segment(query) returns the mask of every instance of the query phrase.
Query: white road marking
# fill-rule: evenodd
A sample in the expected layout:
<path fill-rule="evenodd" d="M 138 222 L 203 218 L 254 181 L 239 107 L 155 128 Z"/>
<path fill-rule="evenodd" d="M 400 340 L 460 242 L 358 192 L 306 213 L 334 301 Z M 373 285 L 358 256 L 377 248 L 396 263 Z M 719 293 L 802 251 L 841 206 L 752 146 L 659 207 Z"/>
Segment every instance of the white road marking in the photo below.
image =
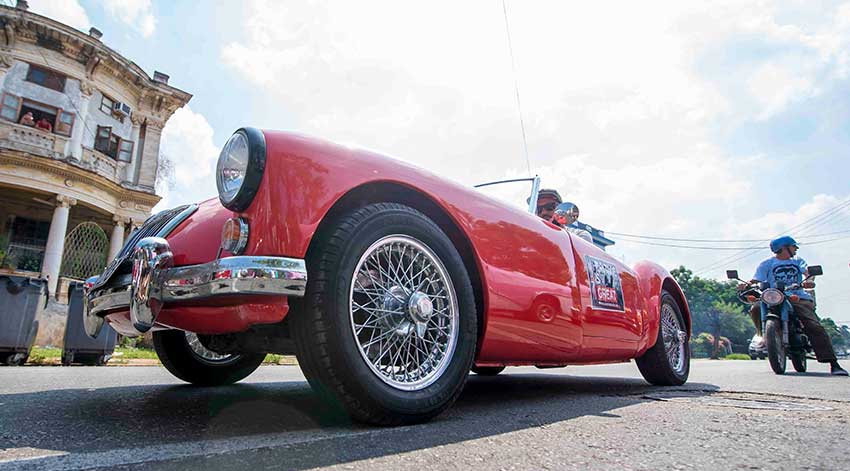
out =
<path fill-rule="evenodd" d="M 27 448 L 8 449 L 0 451 L 0 470 L 15 469 L 34 469 L 49 471 L 79 470 L 100 467 L 110 467 L 178 459 L 182 458 L 215 455 L 266 448 L 278 448 L 336 438 L 375 434 L 391 431 L 397 432 L 405 427 L 397 427 L 388 429 L 355 430 L 336 428 L 312 431 L 296 431 L 283 433 L 233 437 L 218 439 L 171 443 L 134 448 L 116 449 L 99 452 L 71 453 L 55 450 L 47 450 Z"/>

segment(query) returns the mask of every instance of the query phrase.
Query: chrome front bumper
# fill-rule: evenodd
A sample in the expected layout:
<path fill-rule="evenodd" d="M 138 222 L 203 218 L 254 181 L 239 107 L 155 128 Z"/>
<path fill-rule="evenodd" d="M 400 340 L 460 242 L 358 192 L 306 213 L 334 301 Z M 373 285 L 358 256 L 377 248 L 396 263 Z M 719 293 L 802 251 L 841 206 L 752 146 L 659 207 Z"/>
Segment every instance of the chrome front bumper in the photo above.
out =
<path fill-rule="evenodd" d="M 86 330 L 89 335 L 96 337 L 103 323 L 102 315 L 109 311 L 128 309 L 134 327 L 140 335 L 152 328 L 163 305 L 172 302 L 207 300 L 222 296 L 239 294 L 248 295 L 280 295 L 300 297 L 304 295 L 307 279 L 306 266 L 304 260 L 282 257 L 246 256 L 225 257 L 200 265 L 173 267 L 173 256 L 167 241 L 157 237 L 148 237 L 139 241 L 132 255 L 133 271 L 129 284 L 120 283 L 94 290 L 85 294 L 85 320 Z"/>

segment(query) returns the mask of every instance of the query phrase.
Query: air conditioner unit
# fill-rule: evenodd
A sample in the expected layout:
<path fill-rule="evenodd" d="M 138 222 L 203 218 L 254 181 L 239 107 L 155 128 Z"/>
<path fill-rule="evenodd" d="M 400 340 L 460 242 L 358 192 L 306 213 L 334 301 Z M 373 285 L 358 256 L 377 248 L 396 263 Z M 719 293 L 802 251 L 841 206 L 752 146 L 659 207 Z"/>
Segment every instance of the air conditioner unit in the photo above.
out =
<path fill-rule="evenodd" d="M 119 102 L 114 102 L 113 107 L 113 113 L 127 117 L 131 116 L 131 109 L 129 105 L 125 103 Z"/>

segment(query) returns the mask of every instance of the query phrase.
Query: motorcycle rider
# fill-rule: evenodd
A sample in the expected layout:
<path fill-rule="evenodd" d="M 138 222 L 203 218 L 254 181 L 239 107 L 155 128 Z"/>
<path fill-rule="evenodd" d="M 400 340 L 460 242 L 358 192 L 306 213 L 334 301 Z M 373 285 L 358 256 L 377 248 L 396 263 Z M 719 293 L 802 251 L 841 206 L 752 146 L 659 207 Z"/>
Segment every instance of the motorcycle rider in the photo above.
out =
<path fill-rule="evenodd" d="M 812 295 L 805 290 L 814 288 L 814 281 L 803 281 L 804 276 L 808 276 L 807 263 L 801 258 L 795 256 L 799 246 L 791 236 L 782 236 L 770 242 L 770 249 L 775 255 L 760 263 L 750 283 L 765 282 L 774 287 L 777 281 L 788 285 L 796 283 L 802 285 L 800 289 L 785 291 L 798 297 L 798 301 L 788 300 L 792 305 L 797 316 L 803 324 L 804 330 L 812 345 L 818 362 L 830 364 L 832 375 L 848 376 L 848 372 L 839 365 L 830 339 L 814 311 L 815 305 Z M 757 334 L 763 344 L 760 304 L 756 303 L 751 307 L 750 314 L 756 328 Z M 739 285 L 739 290 L 746 289 L 747 283 Z"/>
<path fill-rule="evenodd" d="M 571 209 L 564 214 L 556 214 L 557 207 L 563 202 L 561 197 L 557 191 L 553 189 L 541 189 L 538 193 L 538 197 L 536 213 L 539 217 L 561 227 L 568 232 L 581 238 L 593 244 L 592 236 L 588 231 L 572 226 L 579 216 L 579 210 L 577 206 L 571 203 Z"/>

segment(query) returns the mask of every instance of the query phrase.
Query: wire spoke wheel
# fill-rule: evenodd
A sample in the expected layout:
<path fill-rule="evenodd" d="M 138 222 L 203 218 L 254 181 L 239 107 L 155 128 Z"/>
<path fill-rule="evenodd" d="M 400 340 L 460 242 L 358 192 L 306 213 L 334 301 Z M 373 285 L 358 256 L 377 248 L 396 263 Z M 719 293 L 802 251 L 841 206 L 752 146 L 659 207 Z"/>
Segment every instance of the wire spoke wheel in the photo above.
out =
<path fill-rule="evenodd" d="M 189 332 L 185 332 L 186 340 L 191 351 L 201 359 L 204 361 L 211 363 L 227 363 L 238 359 L 239 355 L 229 354 L 220 354 L 206 348 L 195 333 Z"/>
<path fill-rule="evenodd" d="M 686 357 L 685 350 L 688 347 L 686 343 L 687 339 L 687 333 L 682 330 L 678 317 L 672 306 L 668 304 L 663 304 L 661 311 L 661 322 L 662 336 L 667 359 L 672 369 L 678 373 L 680 373 L 684 370 Z"/>
<path fill-rule="evenodd" d="M 353 272 L 349 297 L 351 328 L 360 354 L 373 373 L 385 383 L 397 389 L 411 391 L 424 389 L 439 379 L 451 362 L 458 340 L 459 311 L 455 291 L 447 270 L 436 254 L 421 241 L 406 235 L 390 235 L 377 240 L 364 253 Z"/>

